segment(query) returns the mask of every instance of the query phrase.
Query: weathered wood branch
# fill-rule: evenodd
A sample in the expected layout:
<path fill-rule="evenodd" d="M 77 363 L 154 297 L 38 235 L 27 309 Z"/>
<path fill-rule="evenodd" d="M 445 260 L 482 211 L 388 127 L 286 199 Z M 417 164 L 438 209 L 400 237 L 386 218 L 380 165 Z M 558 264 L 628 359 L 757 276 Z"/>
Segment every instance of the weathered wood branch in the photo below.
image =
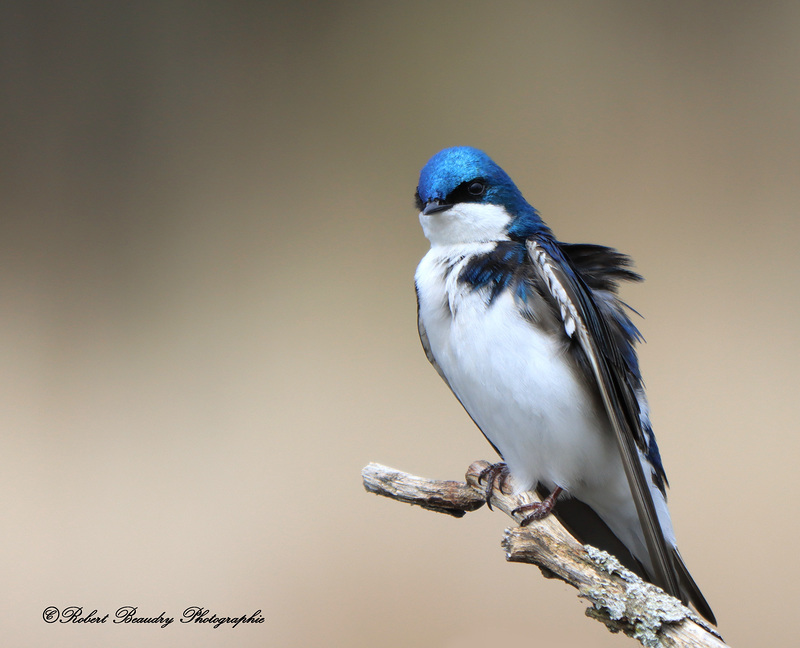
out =
<path fill-rule="evenodd" d="M 579 595 L 591 603 L 585 614 L 602 622 L 613 632 L 622 632 L 638 640 L 642 645 L 669 648 L 725 648 L 725 644 L 715 629 L 682 603 L 659 588 L 644 581 L 621 565 L 617 559 L 605 552 L 579 542 L 551 515 L 526 527 L 515 526 L 506 530 L 502 543 L 508 561 L 530 563 L 538 566 L 546 577 L 559 579 L 578 589 Z M 484 505 L 485 482 L 479 483 L 481 473 L 489 464 L 483 460 L 470 465 L 464 482 L 431 480 L 414 476 L 372 462 L 362 470 L 363 486 L 370 492 L 435 511 L 459 517 Z M 534 493 L 526 492 L 516 495 L 494 488 L 490 497 L 491 506 L 503 511 L 519 523 L 522 516 L 511 512 L 519 506 L 539 501 Z"/>

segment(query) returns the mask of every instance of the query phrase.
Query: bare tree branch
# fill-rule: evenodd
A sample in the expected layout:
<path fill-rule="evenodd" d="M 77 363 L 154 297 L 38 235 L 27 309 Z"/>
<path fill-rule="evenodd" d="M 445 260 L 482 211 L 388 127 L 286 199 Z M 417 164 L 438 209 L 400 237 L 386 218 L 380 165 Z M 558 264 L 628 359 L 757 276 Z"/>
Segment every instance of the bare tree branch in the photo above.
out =
<path fill-rule="evenodd" d="M 560 579 L 578 589 L 580 596 L 591 603 L 585 614 L 602 622 L 613 632 L 623 632 L 649 647 L 680 648 L 725 648 L 725 644 L 716 630 L 681 602 L 627 570 L 610 554 L 579 542 L 567 532 L 553 515 L 523 528 L 518 526 L 507 529 L 502 544 L 508 561 L 530 563 L 538 566 L 546 577 Z M 361 471 L 366 491 L 458 517 L 483 506 L 485 483 L 479 483 L 481 472 L 489 466 L 488 462 L 478 461 L 469 466 L 465 482 L 430 480 L 405 473 L 372 462 Z M 520 522 L 523 515 L 511 515 L 517 507 L 539 501 L 533 493 L 510 494 L 495 488 L 491 491 L 490 504 Z"/>

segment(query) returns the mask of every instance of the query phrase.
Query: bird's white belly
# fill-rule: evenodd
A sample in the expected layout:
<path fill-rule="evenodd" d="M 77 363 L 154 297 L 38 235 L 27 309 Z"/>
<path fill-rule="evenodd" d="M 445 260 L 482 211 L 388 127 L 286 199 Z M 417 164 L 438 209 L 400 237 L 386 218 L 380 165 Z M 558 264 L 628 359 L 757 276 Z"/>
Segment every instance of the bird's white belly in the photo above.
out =
<path fill-rule="evenodd" d="M 447 275 L 437 270 L 442 265 L 423 260 L 417 274 L 421 316 L 433 355 L 456 395 L 480 428 L 502 455 L 521 490 L 528 489 L 540 481 L 549 487 L 559 486 L 591 505 L 592 491 L 609 495 L 615 491 L 622 497 L 630 497 L 616 444 L 595 398 L 582 383 L 563 343 L 555 335 L 542 331 L 521 315 L 510 291 L 502 291 L 489 306 L 483 293 L 456 284 L 457 268 Z"/>

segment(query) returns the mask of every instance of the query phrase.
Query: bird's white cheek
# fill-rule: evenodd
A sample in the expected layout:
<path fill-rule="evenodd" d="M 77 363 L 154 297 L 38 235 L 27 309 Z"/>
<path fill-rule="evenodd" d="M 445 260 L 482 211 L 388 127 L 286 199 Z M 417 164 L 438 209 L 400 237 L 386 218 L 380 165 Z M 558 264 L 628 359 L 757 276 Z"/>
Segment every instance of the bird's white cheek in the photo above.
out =
<path fill-rule="evenodd" d="M 508 240 L 507 228 L 511 221 L 511 217 L 503 207 L 497 205 L 470 203 L 460 203 L 445 211 L 428 214 L 420 213 L 420 221 L 425 235 L 433 245 L 446 245 L 487 241 Z"/>

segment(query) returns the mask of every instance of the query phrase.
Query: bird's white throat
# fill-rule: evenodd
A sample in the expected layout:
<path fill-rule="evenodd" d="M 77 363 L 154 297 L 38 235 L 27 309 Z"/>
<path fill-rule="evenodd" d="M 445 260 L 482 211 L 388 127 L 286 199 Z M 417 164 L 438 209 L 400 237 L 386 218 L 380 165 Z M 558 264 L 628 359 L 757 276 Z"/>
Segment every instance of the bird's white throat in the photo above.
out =
<path fill-rule="evenodd" d="M 508 240 L 507 228 L 512 219 L 504 207 L 492 204 L 474 203 L 459 203 L 446 210 L 429 214 L 420 213 L 420 221 L 425 235 L 433 246 L 491 241 Z"/>

